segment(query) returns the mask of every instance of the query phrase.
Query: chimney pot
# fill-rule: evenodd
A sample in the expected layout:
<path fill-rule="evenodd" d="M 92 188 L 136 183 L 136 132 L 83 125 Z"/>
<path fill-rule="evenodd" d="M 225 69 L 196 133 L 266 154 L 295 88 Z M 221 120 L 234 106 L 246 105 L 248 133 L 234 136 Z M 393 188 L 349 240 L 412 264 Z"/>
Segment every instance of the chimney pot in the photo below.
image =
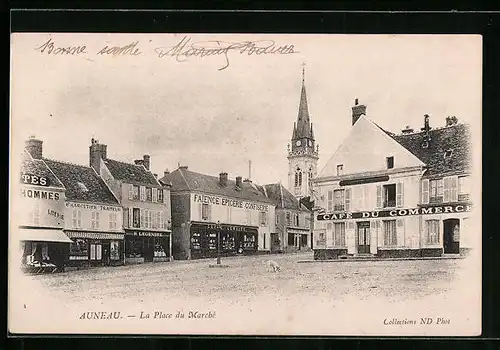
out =
<path fill-rule="evenodd" d="M 167 176 L 169 173 L 170 175 L 170 173 L 169 169 L 165 169 L 164 174 L 164 176 Z"/>
<path fill-rule="evenodd" d="M 143 158 L 143 163 L 144 167 L 148 170 L 150 170 L 150 155 L 144 155 Z"/>
<path fill-rule="evenodd" d="M 242 186 L 242 178 L 241 176 L 237 176 L 236 179 L 236 186 L 241 188 Z"/>
<path fill-rule="evenodd" d="M 188 166 L 186 165 L 182 165 L 184 166 L 179 166 L 179 169 L 188 170 Z"/>
<path fill-rule="evenodd" d="M 220 184 L 222 187 L 226 187 L 227 186 L 228 174 L 224 172 L 221 172 L 219 175 L 219 180 Z"/>
<path fill-rule="evenodd" d="M 35 136 L 30 136 L 28 140 L 25 143 L 25 147 L 26 149 L 34 159 L 42 159 L 43 155 L 43 141 L 36 139 Z"/>
<path fill-rule="evenodd" d="M 107 159 L 107 145 L 103 144 L 99 144 L 97 139 L 92 138 L 91 141 L 91 145 L 89 148 L 89 164 L 99 175 L 100 173 L 100 159 L 104 159 L 103 160 Z"/>

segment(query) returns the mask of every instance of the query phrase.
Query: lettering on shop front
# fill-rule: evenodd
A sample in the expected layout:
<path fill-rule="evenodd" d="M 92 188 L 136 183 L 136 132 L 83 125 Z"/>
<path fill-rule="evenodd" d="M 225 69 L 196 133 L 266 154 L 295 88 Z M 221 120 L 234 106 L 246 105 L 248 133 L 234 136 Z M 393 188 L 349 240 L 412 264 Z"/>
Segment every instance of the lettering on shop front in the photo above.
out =
<path fill-rule="evenodd" d="M 42 199 L 53 200 L 58 201 L 60 198 L 60 193 L 56 192 L 49 191 L 45 191 L 30 189 L 22 189 L 20 194 L 24 197 L 38 199 Z"/>
<path fill-rule="evenodd" d="M 418 215 L 424 215 L 448 213 L 459 213 L 471 211 L 472 207 L 470 204 L 464 205 L 459 204 L 457 205 L 440 206 L 430 207 L 413 208 L 403 209 L 397 209 L 381 211 L 350 212 L 334 213 L 329 213 L 317 215 L 317 220 L 321 221 L 328 220 L 338 220 L 355 219 L 368 218 L 391 217 L 396 217 Z"/>
<path fill-rule="evenodd" d="M 46 177 L 29 174 L 23 173 L 21 175 L 21 182 L 25 184 L 33 185 L 46 186 L 50 186 L 50 182 L 49 181 Z"/>
<path fill-rule="evenodd" d="M 257 204 L 259 203 L 248 202 L 240 200 L 231 199 L 222 197 L 207 195 L 194 194 L 194 202 L 197 202 L 207 204 L 211 204 L 225 206 L 240 208 L 249 209 L 259 211 L 263 211 L 267 212 L 269 209 L 267 205 Z"/>
<path fill-rule="evenodd" d="M 114 211 L 119 212 L 123 210 L 119 207 L 109 206 L 80 203 L 70 202 L 66 202 L 65 205 L 69 208 L 74 208 L 89 209 L 93 210 L 110 211 Z"/>

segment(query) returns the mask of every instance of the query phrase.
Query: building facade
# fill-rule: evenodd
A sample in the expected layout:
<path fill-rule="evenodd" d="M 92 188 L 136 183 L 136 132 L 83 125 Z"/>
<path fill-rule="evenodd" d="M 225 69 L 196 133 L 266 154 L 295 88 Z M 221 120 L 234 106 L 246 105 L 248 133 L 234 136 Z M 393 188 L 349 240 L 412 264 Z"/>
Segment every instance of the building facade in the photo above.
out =
<path fill-rule="evenodd" d="M 474 233 L 469 224 L 472 210 L 470 170 L 470 134 L 468 125 L 458 123 L 456 118 L 447 118 L 445 127 L 432 129 L 429 124 L 429 116 L 425 116 L 424 125 L 418 133 L 408 128 L 398 135 L 384 130 L 366 117 L 366 106 L 358 104 L 357 99 L 353 111 L 353 125 L 345 140 L 314 181 L 317 193 L 314 229 L 315 259 L 326 259 L 359 255 L 370 255 L 380 257 L 406 257 L 439 256 L 443 254 L 457 254 L 470 248 Z"/>
<path fill-rule="evenodd" d="M 310 196 L 312 180 L 317 174 L 317 167 L 319 147 L 316 145 L 314 136 L 313 125 L 310 121 L 304 78 L 304 69 L 303 72 L 301 93 L 297 120 L 294 124 L 291 142 L 291 147 L 288 143 L 288 163 L 289 167 L 288 174 L 288 189 L 297 199 Z"/>
<path fill-rule="evenodd" d="M 170 184 L 172 189 L 171 197 L 172 207 L 173 252 L 175 259 L 191 259 L 216 257 L 219 249 L 221 256 L 226 256 L 240 254 L 253 254 L 271 251 L 271 235 L 275 233 L 275 207 L 270 199 L 265 196 L 262 188 L 248 181 L 242 181 L 242 177 L 236 177 L 236 181 L 228 179 L 227 173 L 222 173 L 217 177 L 189 171 L 187 167 L 180 167 L 171 173 L 166 172 L 160 180 L 165 185 Z"/>
<path fill-rule="evenodd" d="M 45 162 L 52 172 L 63 184 L 66 190 L 64 230 L 66 234 L 73 241 L 70 245 L 68 267 L 110 266 L 123 265 L 125 260 L 124 247 L 123 212 L 122 207 L 104 182 L 91 167 L 84 166 L 45 159 Z"/>
<path fill-rule="evenodd" d="M 311 249 L 311 240 L 312 230 L 311 211 L 304 206 L 301 202 L 280 183 L 275 184 L 267 184 L 263 186 L 266 196 L 272 200 L 275 206 L 275 220 L 276 234 L 272 235 L 271 244 L 271 252 L 292 252 L 302 250 L 306 251 Z"/>
<path fill-rule="evenodd" d="M 170 190 L 169 186 L 163 186 L 150 171 L 150 155 L 144 155 L 143 159 L 137 160 L 133 164 L 114 160 L 107 157 L 107 146 L 92 138 L 90 148 L 90 165 L 103 180 L 121 205 L 123 209 L 123 226 L 125 234 L 124 245 L 125 263 L 135 263 L 169 261 L 172 259 L 171 221 Z"/>
<path fill-rule="evenodd" d="M 20 196 L 12 207 L 12 214 L 19 223 L 19 227 L 12 227 L 11 238 L 21 242 L 21 266 L 27 272 L 50 272 L 63 271 L 67 263 L 69 248 L 71 241 L 63 232 L 64 224 L 64 206 L 66 189 L 60 181 L 50 170 L 42 159 L 42 141 L 33 137 L 26 141 L 25 148 L 22 159 L 19 187 Z"/>

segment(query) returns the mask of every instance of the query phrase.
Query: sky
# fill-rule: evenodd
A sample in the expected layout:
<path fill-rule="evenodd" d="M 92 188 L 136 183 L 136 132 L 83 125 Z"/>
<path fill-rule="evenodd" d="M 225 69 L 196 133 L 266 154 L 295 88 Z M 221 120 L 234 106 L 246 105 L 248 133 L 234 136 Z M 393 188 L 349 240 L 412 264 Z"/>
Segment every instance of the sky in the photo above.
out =
<path fill-rule="evenodd" d="M 252 162 L 251 179 L 257 183 L 288 182 L 287 148 L 297 116 L 302 79 L 302 64 L 305 63 L 305 80 L 309 109 L 320 154 L 318 174 L 351 129 L 351 109 L 355 98 L 367 106 L 367 116 L 383 128 L 398 134 L 407 125 L 415 129 L 422 127 L 424 114 L 429 114 L 431 127 L 444 126 L 446 117 L 452 115 L 473 126 L 473 132 L 481 132 L 482 37 L 470 35 L 305 35 L 149 34 L 39 34 L 12 34 L 11 47 L 11 135 L 12 158 L 16 158 L 25 140 L 32 135 L 42 140 L 44 157 L 88 166 L 90 139 L 95 138 L 107 145 L 108 158 L 129 162 L 150 154 L 152 171 L 162 176 L 165 169 L 175 170 L 179 164 L 188 166 L 190 170 L 217 176 L 221 172 L 227 172 L 230 178 L 249 176 L 248 161 Z M 293 44 L 293 54 L 241 54 L 235 50 L 228 52 L 229 67 L 219 70 L 227 64 L 224 56 L 190 57 L 181 63 L 171 56 L 158 57 L 154 49 L 161 47 L 173 47 L 186 36 L 194 43 L 210 40 L 235 43 L 246 41 L 273 40 L 277 46 Z M 104 46 L 123 46 L 136 41 L 141 55 L 100 56 L 96 53 Z M 50 39 L 55 47 L 86 46 L 84 54 L 62 55 L 35 50 Z"/>

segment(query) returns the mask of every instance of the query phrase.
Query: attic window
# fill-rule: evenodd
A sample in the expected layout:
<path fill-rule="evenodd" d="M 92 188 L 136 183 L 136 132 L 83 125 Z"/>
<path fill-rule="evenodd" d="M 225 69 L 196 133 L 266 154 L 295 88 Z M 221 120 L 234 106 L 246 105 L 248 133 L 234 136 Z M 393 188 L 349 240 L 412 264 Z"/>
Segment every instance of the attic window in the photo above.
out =
<path fill-rule="evenodd" d="M 339 164 L 338 166 L 337 164 L 337 176 L 339 176 L 343 175 L 343 164 Z"/>
<path fill-rule="evenodd" d="M 87 192 L 89 191 L 87 187 L 81 182 L 77 182 L 77 183 L 79 187 L 82 191 Z"/>
<path fill-rule="evenodd" d="M 451 157 L 453 151 L 454 150 L 450 149 L 446 151 L 444 155 L 445 160 L 446 159 Z"/>
<path fill-rule="evenodd" d="M 391 169 L 394 168 L 394 157 L 392 156 L 388 157 L 386 157 L 386 159 L 387 169 Z"/>

